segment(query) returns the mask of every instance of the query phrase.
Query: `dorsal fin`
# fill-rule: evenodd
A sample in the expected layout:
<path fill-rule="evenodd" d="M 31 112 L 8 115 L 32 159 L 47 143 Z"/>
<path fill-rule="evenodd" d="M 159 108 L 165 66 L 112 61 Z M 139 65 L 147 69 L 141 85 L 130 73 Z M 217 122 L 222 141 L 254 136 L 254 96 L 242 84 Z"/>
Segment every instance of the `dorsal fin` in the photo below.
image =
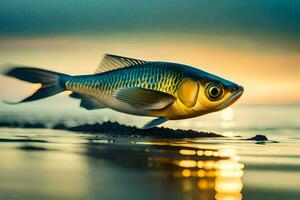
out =
<path fill-rule="evenodd" d="M 106 54 L 98 67 L 95 72 L 95 74 L 113 70 L 122 68 L 127 67 L 144 64 L 148 62 L 146 61 L 140 60 L 126 57 L 118 56 L 119 55 Z"/>

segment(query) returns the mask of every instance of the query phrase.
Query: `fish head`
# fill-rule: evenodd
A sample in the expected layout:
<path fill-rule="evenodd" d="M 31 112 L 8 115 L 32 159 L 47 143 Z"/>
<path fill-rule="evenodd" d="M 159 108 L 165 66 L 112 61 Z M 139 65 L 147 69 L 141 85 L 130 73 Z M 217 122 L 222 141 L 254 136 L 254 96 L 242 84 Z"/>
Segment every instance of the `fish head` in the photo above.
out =
<path fill-rule="evenodd" d="M 206 114 L 211 112 L 215 112 L 223 109 L 230 106 L 242 96 L 244 90 L 243 87 L 235 83 L 217 76 L 195 68 L 184 68 L 187 70 L 186 77 L 179 86 L 178 93 L 177 93 L 185 112 L 191 114 L 191 116 L 197 116 Z"/>
<path fill-rule="evenodd" d="M 200 87 L 199 87 L 197 104 L 199 105 L 194 109 L 207 113 L 218 111 L 230 106 L 239 99 L 242 95 L 244 91 L 243 87 L 235 83 L 214 75 L 208 73 L 204 73 L 198 80 Z"/>

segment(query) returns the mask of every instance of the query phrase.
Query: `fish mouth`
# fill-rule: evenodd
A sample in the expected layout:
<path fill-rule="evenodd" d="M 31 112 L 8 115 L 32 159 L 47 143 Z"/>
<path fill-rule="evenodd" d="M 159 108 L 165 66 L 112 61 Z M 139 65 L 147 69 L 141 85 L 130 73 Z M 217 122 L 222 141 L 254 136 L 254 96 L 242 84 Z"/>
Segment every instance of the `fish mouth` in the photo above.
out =
<path fill-rule="evenodd" d="M 220 110 L 225 108 L 231 105 L 239 99 L 242 95 L 244 91 L 244 88 L 242 86 L 238 86 L 233 90 L 235 90 L 231 96 L 223 103 L 216 108 L 218 110 Z"/>

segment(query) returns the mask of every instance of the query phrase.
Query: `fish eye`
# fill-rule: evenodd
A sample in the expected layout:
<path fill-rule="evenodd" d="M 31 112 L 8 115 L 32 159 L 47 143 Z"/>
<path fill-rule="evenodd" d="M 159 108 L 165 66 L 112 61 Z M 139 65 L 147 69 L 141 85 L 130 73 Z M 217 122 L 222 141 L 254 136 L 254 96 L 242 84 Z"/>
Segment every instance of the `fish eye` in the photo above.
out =
<path fill-rule="evenodd" d="M 217 83 L 211 83 L 207 85 L 206 92 L 206 96 L 212 101 L 216 101 L 220 99 L 221 96 L 222 98 L 223 93 L 223 89 L 222 85 L 221 85 Z"/>

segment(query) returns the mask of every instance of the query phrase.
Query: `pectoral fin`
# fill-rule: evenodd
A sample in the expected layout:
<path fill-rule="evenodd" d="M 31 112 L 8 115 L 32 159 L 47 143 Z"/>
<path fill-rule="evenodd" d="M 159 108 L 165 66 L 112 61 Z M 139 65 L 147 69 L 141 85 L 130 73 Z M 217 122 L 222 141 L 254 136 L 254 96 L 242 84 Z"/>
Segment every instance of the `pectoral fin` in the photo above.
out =
<path fill-rule="evenodd" d="M 166 93 L 154 90 L 141 88 L 139 87 L 130 87 L 128 88 L 123 88 L 117 91 L 115 95 L 115 98 L 122 102 L 126 103 L 130 105 L 135 108 L 148 109 L 161 109 L 169 105 L 174 102 L 175 98 L 175 97 Z"/>
<path fill-rule="evenodd" d="M 105 105 L 102 105 L 98 100 L 91 96 L 87 95 L 85 95 L 73 92 L 69 96 L 73 98 L 81 99 L 80 106 L 81 107 L 82 107 L 88 110 L 100 109 L 105 108 Z"/>
<path fill-rule="evenodd" d="M 149 122 L 142 127 L 142 129 L 147 129 L 155 127 L 167 121 L 169 119 L 162 117 L 161 118 L 157 118 Z"/>

